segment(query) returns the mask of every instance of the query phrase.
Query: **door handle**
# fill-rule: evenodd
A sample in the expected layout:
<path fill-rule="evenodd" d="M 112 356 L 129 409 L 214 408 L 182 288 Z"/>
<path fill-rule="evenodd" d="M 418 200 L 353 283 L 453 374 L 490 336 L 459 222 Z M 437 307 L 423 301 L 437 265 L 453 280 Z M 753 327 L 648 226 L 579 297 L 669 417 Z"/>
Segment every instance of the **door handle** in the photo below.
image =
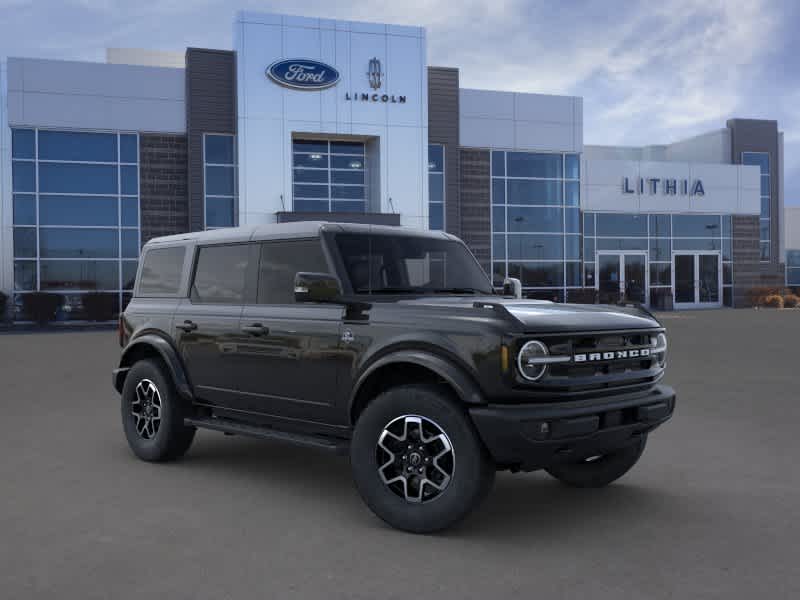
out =
<path fill-rule="evenodd" d="M 264 326 L 259 323 L 255 323 L 248 326 L 242 326 L 241 329 L 242 332 L 257 336 L 262 335 L 269 335 L 269 328 Z"/>
<path fill-rule="evenodd" d="M 186 320 L 181 324 L 176 324 L 176 328 L 187 332 L 195 330 L 198 328 L 197 324 L 190 320 Z"/>

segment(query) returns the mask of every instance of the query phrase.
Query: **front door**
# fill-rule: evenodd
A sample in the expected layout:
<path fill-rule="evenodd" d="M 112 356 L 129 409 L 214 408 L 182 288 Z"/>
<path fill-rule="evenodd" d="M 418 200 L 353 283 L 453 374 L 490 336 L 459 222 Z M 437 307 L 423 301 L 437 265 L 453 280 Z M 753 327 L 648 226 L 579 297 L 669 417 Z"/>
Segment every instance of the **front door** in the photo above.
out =
<path fill-rule="evenodd" d="M 342 426 L 347 412 L 339 407 L 339 373 L 347 364 L 342 342 L 344 308 L 341 304 L 313 303 L 296 304 L 294 300 L 294 277 L 297 272 L 330 272 L 322 250 L 321 239 L 268 241 L 260 244 L 257 299 L 255 304 L 245 306 L 241 315 L 240 330 L 248 334 L 249 338 L 238 346 L 236 371 L 239 395 L 237 408 L 252 414 L 259 414 L 268 420 L 278 420 L 307 429 L 316 422 Z"/>
<path fill-rule="evenodd" d="M 601 253 L 597 254 L 596 279 L 596 285 L 601 303 L 615 303 L 621 301 L 633 302 L 641 304 L 647 304 L 647 261 L 645 253 Z"/>
<path fill-rule="evenodd" d="M 715 308 L 722 306 L 720 253 L 674 253 L 673 258 L 673 274 L 674 304 L 675 308 Z"/>

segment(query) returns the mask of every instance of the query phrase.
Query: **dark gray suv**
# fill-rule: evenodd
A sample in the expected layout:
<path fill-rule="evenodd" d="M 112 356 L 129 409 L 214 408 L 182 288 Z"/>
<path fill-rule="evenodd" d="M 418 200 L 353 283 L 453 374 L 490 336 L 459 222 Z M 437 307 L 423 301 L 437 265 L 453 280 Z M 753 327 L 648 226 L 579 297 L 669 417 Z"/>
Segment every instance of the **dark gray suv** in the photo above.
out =
<path fill-rule="evenodd" d="M 605 486 L 622 476 L 640 459 L 649 433 L 672 416 L 675 392 L 660 383 L 666 364 L 667 339 L 663 328 L 650 313 L 636 307 L 574 306 L 498 295 L 465 244 L 449 234 L 384 227 L 310 222 L 211 231 L 154 239 L 144 247 L 132 299 L 120 320 L 121 359 L 112 379 L 120 394 L 123 429 L 134 454 L 146 461 L 178 459 L 189 449 L 197 428 L 279 440 L 349 454 L 356 486 L 369 507 L 392 526 L 422 533 L 448 527 L 467 515 L 489 491 L 497 469 L 529 471 L 543 469 L 566 484 L 582 487 Z"/>

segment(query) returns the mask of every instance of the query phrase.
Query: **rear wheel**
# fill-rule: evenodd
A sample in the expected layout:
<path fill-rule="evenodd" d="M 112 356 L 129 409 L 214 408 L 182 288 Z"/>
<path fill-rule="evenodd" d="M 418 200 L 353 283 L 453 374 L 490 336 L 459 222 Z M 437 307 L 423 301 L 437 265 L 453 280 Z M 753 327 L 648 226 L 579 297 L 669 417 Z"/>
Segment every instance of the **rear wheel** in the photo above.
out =
<path fill-rule="evenodd" d="M 396 528 L 417 533 L 431 532 L 447 528 L 467 516 L 480 502 L 491 488 L 496 470 L 464 410 L 451 397 L 447 389 L 440 386 L 414 384 L 394 388 L 383 393 L 371 402 L 358 419 L 351 444 L 351 465 L 356 486 L 367 505 L 382 519 Z"/>
<path fill-rule="evenodd" d="M 171 379 L 159 361 L 148 359 L 135 363 L 128 373 L 122 390 L 121 413 L 124 431 L 131 450 L 142 460 L 158 462 L 176 459 L 184 455 L 192 443 L 195 433 L 195 427 L 188 427 L 183 424 L 184 413 L 182 400 L 179 396 Z"/>
<path fill-rule="evenodd" d="M 549 474 L 563 483 L 574 487 L 587 488 L 594 488 L 603 487 L 617 480 L 625 474 L 637 463 L 645 448 L 647 439 L 647 434 L 640 436 L 639 440 L 626 447 L 611 453 L 587 458 L 578 462 L 566 463 L 555 465 L 546 469 Z"/>

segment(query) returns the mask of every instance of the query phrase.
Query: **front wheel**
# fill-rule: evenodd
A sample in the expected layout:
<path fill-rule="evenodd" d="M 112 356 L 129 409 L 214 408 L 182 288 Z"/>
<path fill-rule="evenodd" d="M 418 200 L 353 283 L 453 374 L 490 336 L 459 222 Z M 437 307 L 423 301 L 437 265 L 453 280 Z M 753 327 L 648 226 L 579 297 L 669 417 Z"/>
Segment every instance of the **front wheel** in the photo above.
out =
<path fill-rule="evenodd" d="M 638 462 L 646 446 L 647 435 L 643 433 L 637 441 L 619 450 L 602 455 L 590 457 L 580 461 L 555 465 L 545 469 L 549 474 L 563 483 L 572 487 L 587 488 L 597 488 L 606 486 L 623 476 Z"/>
<path fill-rule="evenodd" d="M 433 385 L 412 384 L 393 388 L 381 394 L 368 405 L 357 421 L 351 444 L 351 465 L 356 486 L 367 505 L 383 520 L 396 528 L 416 533 L 427 533 L 447 528 L 464 518 L 478 505 L 491 488 L 496 470 L 465 411 L 454 401 L 446 388 Z"/>

